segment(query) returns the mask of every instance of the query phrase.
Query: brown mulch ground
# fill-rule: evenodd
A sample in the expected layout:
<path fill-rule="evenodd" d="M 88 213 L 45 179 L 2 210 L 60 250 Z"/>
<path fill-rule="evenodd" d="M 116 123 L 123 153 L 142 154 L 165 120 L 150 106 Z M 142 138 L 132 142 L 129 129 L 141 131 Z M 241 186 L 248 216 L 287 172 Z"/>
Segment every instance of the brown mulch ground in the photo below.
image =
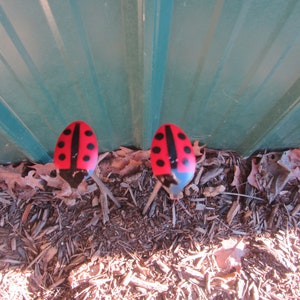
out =
<path fill-rule="evenodd" d="M 92 179 L 89 179 L 84 191 L 67 194 L 66 188 L 53 181 L 58 178 L 49 165 L 42 171 L 36 164 L 24 163 L 18 166 L 2 166 L 0 172 L 3 176 L 0 185 L 0 299 L 300 299 L 300 252 L 299 231 L 300 213 L 299 182 L 298 178 L 286 177 L 281 181 L 282 176 L 264 165 L 256 175 L 260 187 L 251 186 L 247 178 L 251 172 L 251 162 L 280 158 L 282 153 L 258 154 L 245 160 L 233 152 L 212 150 L 197 146 L 197 169 L 193 182 L 186 187 L 182 205 L 176 202 L 176 226 L 172 227 L 172 203 L 164 189 L 160 190 L 147 215 L 142 215 L 143 208 L 154 187 L 156 180 L 152 174 L 147 152 L 126 150 L 106 153 L 99 164 L 102 179 L 123 206 L 119 209 L 109 200 L 109 221 L 103 224 L 102 198 Z"/>

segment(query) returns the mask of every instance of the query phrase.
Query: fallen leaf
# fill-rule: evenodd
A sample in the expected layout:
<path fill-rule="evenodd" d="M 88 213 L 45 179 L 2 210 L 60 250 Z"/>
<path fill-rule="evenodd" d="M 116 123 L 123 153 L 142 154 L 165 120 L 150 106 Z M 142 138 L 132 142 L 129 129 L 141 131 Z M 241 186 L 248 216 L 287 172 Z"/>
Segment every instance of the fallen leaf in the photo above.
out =
<path fill-rule="evenodd" d="M 142 161 L 149 160 L 150 158 L 150 150 L 139 150 L 135 151 L 132 155 L 132 159 L 136 161 Z"/>
<path fill-rule="evenodd" d="M 194 141 L 193 146 L 194 153 L 196 157 L 203 156 L 205 156 L 205 149 L 206 145 L 204 145 L 200 146 L 200 141 Z"/>
<path fill-rule="evenodd" d="M 203 193 L 204 196 L 207 197 L 214 197 L 225 191 L 225 186 L 221 185 L 214 187 L 205 187 Z"/>
<path fill-rule="evenodd" d="M 235 165 L 234 166 L 234 178 L 230 185 L 233 186 L 237 187 L 238 188 L 241 184 L 241 171 L 239 166 Z"/>
<path fill-rule="evenodd" d="M 129 153 L 133 153 L 134 151 L 135 150 L 122 146 L 121 147 L 120 145 L 119 150 L 114 151 L 114 155 L 115 154 L 118 156 L 124 156 L 122 157 L 128 156 Z"/>
<path fill-rule="evenodd" d="M 22 188 L 26 188 L 24 187 L 29 186 L 32 188 L 38 188 L 43 189 L 43 185 L 41 184 L 40 179 L 34 178 L 35 172 L 34 170 L 29 171 L 28 175 L 24 177 L 22 177 L 22 175 L 18 169 L 14 169 L 10 168 L 0 167 L 0 181 L 4 181 L 6 183 L 9 190 L 12 194 L 12 192 L 15 186 L 15 184 L 17 184 Z"/>
<path fill-rule="evenodd" d="M 22 162 L 16 166 L 12 165 L 9 165 L 4 168 L 7 168 L 8 171 L 12 171 L 13 173 L 17 173 L 21 175 L 22 174 L 25 167 L 25 162 Z"/>
<path fill-rule="evenodd" d="M 67 206 L 72 206 L 76 204 L 76 199 L 90 192 L 88 183 L 84 180 L 82 181 L 76 189 L 72 189 L 70 185 L 65 181 L 63 179 L 63 183 L 58 191 L 55 192 L 55 197 L 63 200 Z M 93 184 L 91 190 L 94 190 L 95 186 Z"/>
<path fill-rule="evenodd" d="M 50 176 L 46 175 L 41 175 L 40 177 L 44 180 L 46 181 L 48 186 L 51 187 L 55 188 L 62 191 L 60 191 L 56 193 L 56 197 L 59 198 L 69 196 L 72 194 L 72 190 L 70 186 L 62 177 L 58 175 L 55 177 Z M 83 195 L 87 193 L 90 193 L 96 190 L 97 188 L 96 184 L 88 185 L 87 181 L 83 180 L 79 185 L 76 190 L 76 194 Z"/>
<path fill-rule="evenodd" d="M 0 167 L 0 181 L 4 181 L 6 183 L 7 187 L 11 194 L 12 194 L 16 183 L 18 183 L 20 186 L 21 184 L 22 178 L 21 174 L 16 172 L 13 170 L 9 170 L 8 168 L 4 167 Z"/>
<path fill-rule="evenodd" d="M 65 182 L 60 176 L 52 177 L 48 175 L 41 175 L 40 177 L 47 182 L 47 184 L 49 187 L 53 187 L 59 189 L 60 189 Z"/>
<path fill-rule="evenodd" d="M 86 180 L 83 180 L 79 185 L 76 190 L 76 192 L 80 194 L 81 195 L 82 195 L 86 194 L 90 192 L 88 186 L 89 188 L 89 186 Z M 93 185 L 93 189 L 95 186 L 96 185 Z"/>
<path fill-rule="evenodd" d="M 42 184 L 40 183 L 40 179 L 38 179 L 34 177 L 35 173 L 34 169 L 33 171 L 32 169 L 31 172 L 30 170 L 28 174 L 23 180 L 23 185 L 26 185 L 31 187 L 32 188 L 37 188 L 42 189 L 44 188 Z"/>
<path fill-rule="evenodd" d="M 60 191 L 56 191 L 54 192 L 55 196 L 56 197 L 62 199 L 64 199 L 64 197 L 71 197 L 72 193 L 72 189 L 70 185 L 66 182 L 64 180 L 60 188 Z"/>
<path fill-rule="evenodd" d="M 15 183 L 18 183 L 21 187 L 23 178 L 22 176 L 23 166 L 21 169 L 20 166 L 19 166 L 15 168 L 11 166 L 0 166 L 0 180 L 4 181 L 7 184 L 13 187 L 14 187 Z"/>
<path fill-rule="evenodd" d="M 278 159 L 278 164 L 284 167 L 288 170 L 289 170 L 292 176 L 300 180 L 300 148 L 295 149 L 283 152 L 282 156 L 281 157 L 279 161 Z"/>
<path fill-rule="evenodd" d="M 123 158 L 124 157 L 116 157 L 112 162 L 110 166 L 113 171 L 114 169 L 114 172 L 118 172 L 124 168 L 128 163 L 128 160 Z"/>
<path fill-rule="evenodd" d="M 233 202 L 231 207 L 227 214 L 226 219 L 227 224 L 229 224 L 230 225 L 233 219 L 240 210 L 240 205 L 239 200 L 237 200 Z"/>
<path fill-rule="evenodd" d="M 129 162 L 122 170 L 121 169 L 119 173 L 122 177 L 133 174 L 139 171 L 139 167 L 141 166 L 142 162 L 139 162 L 132 159 L 131 158 Z"/>
<path fill-rule="evenodd" d="M 278 152 L 271 152 L 263 155 L 259 166 L 259 171 L 262 177 L 263 184 L 262 187 L 268 192 L 269 196 L 269 203 L 271 203 L 275 198 L 282 190 L 290 178 L 290 171 L 285 167 L 284 167 L 278 163 L 282 155 Z"/>
<path fill-rule="evenodd" d="M 123 177 L 128 176 L 134 174 L 140 170 L 140 166 L 148 163 L 150 156 L 150 150 L 134 150 L 121 146 L 119 150 L 113 152 L 111 157 L 107 159 L 102 161 L 99 166 L 102 176 L 106 176 L 111 173 L 118 174 Z"/>
<path fill-rule="evenodd" d="M 32 166 L 29 167 L 33 169 L 36 171 L 36 175 L 40 175 L 38 176 L 45 175 L 50 175 L 51 172 L 56 169 L 54 163 L 48 163 L 44 164 L 35 164 Z"/>
<path fill-rule="evenodd" d="M 231 184 L 231 186 L 234 186 L 239 194 L 241 194 L 241 187 L 243 182 L 242 181 L 241 169 L 240 168 L 238 165 L 234 165 L 234 178 Z M 240 197 L 238 194 L 238 199 L 239 201 Z"/>
<path fill-rule="evenodd" d="M 275 175 L 280 173 L 281 169 L 277 162 L 281 157 L 281 153 L 279 152 L 269 152 L 271 153 L 264 154 L 261 159 L 259 166 L 259 172 L 262 173 L 267 173 L 273 174 Z"/>
<path fill-rule="evenodd" d="M 214 251 L 214 253 L 218 266 L 226 272 L 232 272 L 233 267 L 238 273 L 241 269 L 241 259 L 245 254 L 245 244 L 242 239 L 238 241 L 234 239 L 230 239 L 226 240 L 222 240 L 222 247 Z"/>
<path fill-rule="evenodd" d="M 259 166 L 259 162 L 257 162 L 257 158 L 255 157 L 251 159 L 251 171 L 248 177 L 247 178 L 248 183 L 254 187 L 259 190 L 259 187 L 257 183 L 258 170 Z"/>

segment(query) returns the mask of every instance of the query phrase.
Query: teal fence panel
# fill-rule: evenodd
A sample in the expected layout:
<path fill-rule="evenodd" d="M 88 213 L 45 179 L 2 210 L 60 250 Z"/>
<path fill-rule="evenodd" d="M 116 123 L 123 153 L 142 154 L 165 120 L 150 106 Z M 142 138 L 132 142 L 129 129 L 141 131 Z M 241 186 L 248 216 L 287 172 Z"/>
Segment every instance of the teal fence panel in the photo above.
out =
<path fill-rule="evenodd" d="M 92 126 L 97 134 L 101 151 L 112 150 L 121 145 L 133 145 L 148 149 L 153 133 L 162 122 L 174 122 L 183 128 L 192 140 L 198 140 L 210 147 L 234 150 L 245 156 L 257 149 L 297 147 L 300 143 L 300 122 L 298 117 L 300 108 L 300 1 L 294 0 L 230 0 L 180 0 L 113 0 L 26 0 L 0 1 L 0 148 L 0 162 L 5 163 L 27 159 L 46 162 L 51 160 L 56 140 L 62 129 L 69 123 L 77 119 L 84 120 Z"/>

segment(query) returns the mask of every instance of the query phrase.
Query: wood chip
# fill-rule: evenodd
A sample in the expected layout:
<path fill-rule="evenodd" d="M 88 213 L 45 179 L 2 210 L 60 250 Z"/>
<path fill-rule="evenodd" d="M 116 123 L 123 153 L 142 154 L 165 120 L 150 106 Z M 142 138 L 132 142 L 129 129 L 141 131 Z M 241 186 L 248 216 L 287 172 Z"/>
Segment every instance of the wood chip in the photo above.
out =
<path fill-rule="evenodd" d="M 143 280 L 133 275 L 130 279 L 130 283 L 139 287 L 141 287 L 147 290 L 153 290 L 157 291 L 161 293 L 167 291 L 168 289 L 168 285 L 159 283 L 160 282 L 154 282 Z"/>
<path fill-rule="evenodd" d="M 237 200 L 233 202 L 231 207 L 227 214 L 226 219 L 227 224 L 229 224 L 229 226 L 232 222 L 237 213 L 240 211 L 240 204 L 238 200 Z"/>

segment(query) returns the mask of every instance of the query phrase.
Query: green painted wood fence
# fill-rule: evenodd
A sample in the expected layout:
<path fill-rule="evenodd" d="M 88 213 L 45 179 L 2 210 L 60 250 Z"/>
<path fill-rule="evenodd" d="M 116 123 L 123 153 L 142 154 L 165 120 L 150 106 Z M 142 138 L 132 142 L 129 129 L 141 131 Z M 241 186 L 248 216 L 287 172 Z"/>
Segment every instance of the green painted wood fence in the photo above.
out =
<path fill-rule="evenodd" d="M 29 159 L 44 162 L 51 160 L 56 140 L 62 129 L 69 123 L 77 119 L 85 120 L 93 127 L 97 134 L 101 151 L 112 150 L 121 145 L 133 145 L 148 149 L 154 132 L 161 123 L 173 122 L 181 126 L 192 139 L 198 139 L 209 147 L 235 150 L 245 156 L 257 149 L 295 147 L 300 146 L 300 1 L 294 0 L 129 0 L 0 0 L 0 163 Z"/>

